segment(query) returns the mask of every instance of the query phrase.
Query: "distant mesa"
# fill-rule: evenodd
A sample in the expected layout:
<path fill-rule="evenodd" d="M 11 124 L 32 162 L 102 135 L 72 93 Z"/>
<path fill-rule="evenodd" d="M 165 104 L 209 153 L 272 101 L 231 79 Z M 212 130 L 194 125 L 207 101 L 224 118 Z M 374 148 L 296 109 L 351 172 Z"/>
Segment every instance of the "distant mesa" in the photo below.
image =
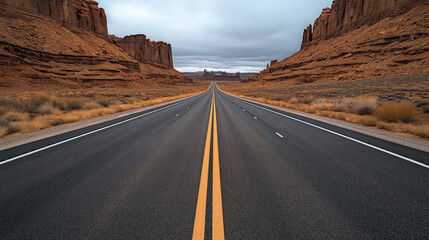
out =
<path fill-rule="evenodd" d="M 240 81 L 242 80 L 240 71 L 236 73 L 218 72 L 210 71 L 210 72 L 205 69 L 203 70 L 205 71 L 198 73 L 184 73 L 191 78 L 195 81 Z M 255 74 L 246 74 L 246 76 L 250 76 Z"/>

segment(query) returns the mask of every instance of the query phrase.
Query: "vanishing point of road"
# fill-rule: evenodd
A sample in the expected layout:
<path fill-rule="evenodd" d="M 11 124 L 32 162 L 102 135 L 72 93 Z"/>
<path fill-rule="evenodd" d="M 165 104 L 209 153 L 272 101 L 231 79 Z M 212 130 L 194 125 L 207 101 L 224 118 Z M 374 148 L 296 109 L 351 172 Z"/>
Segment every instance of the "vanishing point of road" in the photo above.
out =
<path fill-rule="evenodd" d="M 429 239 L 429 153 L 417 150 L 250 102 L 224 93 L 214 84 L 205 92 L 193 97 L 150 110 L 5 150 L 0 152 L 0 239 Z"/>

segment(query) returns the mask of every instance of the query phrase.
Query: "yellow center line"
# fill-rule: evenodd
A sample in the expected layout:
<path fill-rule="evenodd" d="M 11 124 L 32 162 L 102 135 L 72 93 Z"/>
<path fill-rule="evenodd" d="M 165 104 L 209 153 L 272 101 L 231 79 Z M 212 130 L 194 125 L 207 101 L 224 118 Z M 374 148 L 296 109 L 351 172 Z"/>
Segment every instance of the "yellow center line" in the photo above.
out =
<path fill-rule="evenodd" d="M 207 197 L 208 180 L 210 157 L 211 138 L 212 130 L 212 124 L 213 126 L 213 177 L 212 222 L 212 238 L 215 240 L 224 240 L 224 228 L 222 204 L 221 188 L 220 173 L 219 154 L 218 139 L 217 124 L 216 109 L 215 94 L 213 89 L 212 100 L 206 140 L 201 177 L 198 196 L 196 212 L 193 233 L 193 240 L 203 240 L 205 232 L 206 211 Z"/>
<path fill-rule="evenodd" d="M 210 153 L 212 125 L 212 120 L 214 104 L 214 92 L 213 94 L 209 120 L 207 133 L 204 153 L 202 170 L 200 183 L 197 204 L 196 213 L 194 223 L 193 236 L 192 240 L 203 240 L 205 231 L 205 222 L 207 195 L 208 181 L 209 167 Z"/>
<path fill-rule="evenodd" d="M 215 240 L 224 240 L 224 225 L 223 220 L 222 199 L 221 192 L 220 169 L 219 159 L 218 142 L 217 123 L 216 110 L 216 102 L 214 99 L 214 107 L 213 140 L 213 198 L 212 205 L 213 203 L 212 210 L 213 219 L 212 226 L 212 238 Z M 214 92 L 213 95 L 214 97 Z"/>

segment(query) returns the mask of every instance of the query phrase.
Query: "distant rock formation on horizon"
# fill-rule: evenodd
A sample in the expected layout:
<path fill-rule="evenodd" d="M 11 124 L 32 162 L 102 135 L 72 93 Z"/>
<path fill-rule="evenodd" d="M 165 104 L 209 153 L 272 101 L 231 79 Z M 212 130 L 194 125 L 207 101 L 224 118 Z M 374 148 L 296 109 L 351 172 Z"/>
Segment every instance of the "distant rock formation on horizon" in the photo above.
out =
<path fill-rule="evenodd" d="M 208 70 L 204 69 L 203 73 L 190 73 L 184 74 L 191 78 L 195 81 L 240 81 L 242 80 L 240 72 L 234 73 L 228 73 L 224 71 L 222 72 L 206 71 Z M 246 73 L 243 75 L 248 76 L 254 75 L 252 74 Z"/>

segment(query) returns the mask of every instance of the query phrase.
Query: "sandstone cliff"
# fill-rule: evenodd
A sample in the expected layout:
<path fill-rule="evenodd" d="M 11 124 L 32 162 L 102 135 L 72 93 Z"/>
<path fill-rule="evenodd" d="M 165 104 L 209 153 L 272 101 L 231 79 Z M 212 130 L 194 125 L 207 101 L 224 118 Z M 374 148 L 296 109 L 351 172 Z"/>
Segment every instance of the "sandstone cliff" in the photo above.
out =
<path fill-rule="evenodd" d="M 385 0 L 368 0 L 364 1 L 358 0 L 334 0 L 332 9 L 324 9 L 320 17 L 315 21 L 313 31 L 310 25 L 304 32 L 303 49 L 245 81 L 263 80 L 270 81 L 282 81 L 282 84 L 299 84 L 317 81 L 343 81 L 383 77 L 403 76 L 413 74 L 420 74 L 429 73 L 429 1 Z"/>
<path fill-rule="evenodd" d="M 327 39 L 331 37 L 336 36 L 360 27 L 364 25 L 372 25 L 387 17 L 394 17 L 405 13 L 420 3 L 428 2 L 425 0 L 334 0 L 332 4 L 331 8 L 325 8 L 318 19 L 316 19 L 312 29 L 311 25 L 304 30 L 302 45 L 304 47 L 308 45 L 311 42 L 321 39 Z"/>
<path fill-rule="evenodd" d="M 77 22 L 77 26 L 84 29 L 104 36 L 108 36 L 107 21 L 105 12 L 103 8 L 99 8 L 97 2 L 90 0 L 73 0 L 74 11 Z"/>
<path fill-rule="evenodd" d="M 140 62 L 144 63 L 151 62 L 159 63 L 173 68 L 173 61 L 172 54 L 171 45 L 163 42 L 154 42 L 147 39 L 145 35 L 141 34 L 139 35 L 133 35 L 122 38 L 117 37 L 112 35 L 110 36 L 113 43 L 121 48 L 131 56 Z"/>
<path fill-rule="evenodd" d="M 106 37 L 108 33 L 107 28 L 107 19 L 104 10 L 98 7 L 98 3 L 91 0 L 0 0 L 0 4 L 5 4 L 39 15 L 44 15 L 61 22 L 65 26 L 77 26 L 91 32 L 102 35 Z"/>

